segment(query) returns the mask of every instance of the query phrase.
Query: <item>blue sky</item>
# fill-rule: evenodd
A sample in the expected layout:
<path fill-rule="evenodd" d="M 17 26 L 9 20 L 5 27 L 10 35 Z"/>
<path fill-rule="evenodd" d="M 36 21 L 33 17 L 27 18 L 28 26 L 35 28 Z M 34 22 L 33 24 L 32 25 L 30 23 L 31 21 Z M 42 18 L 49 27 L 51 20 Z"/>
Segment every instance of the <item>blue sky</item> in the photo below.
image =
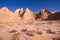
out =
<path fill-rule="evenodd" d="M 19 8 L 24 8 L 24 11 L 27 7 L 28 8 L 32 11 L 36 13 L 40 11 L 42 9 L 47 9 L 52 12 L 56 11 L 60 11 L 60 0 L 0 0 L 0 8 L 5 7 L 7 7 L 9 10 L 14 11 Z"/>

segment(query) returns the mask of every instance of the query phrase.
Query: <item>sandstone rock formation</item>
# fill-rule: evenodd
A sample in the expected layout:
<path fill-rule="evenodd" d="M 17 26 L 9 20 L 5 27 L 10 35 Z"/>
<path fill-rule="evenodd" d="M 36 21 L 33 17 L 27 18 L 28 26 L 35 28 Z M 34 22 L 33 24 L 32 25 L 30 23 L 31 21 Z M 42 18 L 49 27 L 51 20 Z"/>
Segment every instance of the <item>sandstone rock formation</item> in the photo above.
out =
<path fill-rule="evenodd" d="M 26 20 L 35 20 L 36 15 L 31 11 L 29 11 L 31 10 L 27 8 L 24 14 L 23 19 Z"/>
<path fill-rule="evenodd" d="M 0 9 L 0 20 L 1 22 L 5 21 L 5 22 L 9 21 L 16 20 L 16 18 L 19 18 L 15 16 L 13 12 L 9 11 L 9 9 L 5 7 L 4 7 Z"/>
<path fill-rule="evenodd" d="M 21 9 L 17 9 L 15 12 L 15 14 L 21 17 L 21 15 L 22 15 L 24 11 L 22 7 Z"/>
<path fill-rule="evenodd" d="M 47 19 L 50 14 L 51 16 L 51 12 L 47 10 L 44 10 L 44 9 L 40 11 L 40 19 Z"/>
<path fill-rule="evenodd" d="M 18 9 L 14 12 L 17 16 L 19 13 L 20 9 Z"/>
<path fill-rule="evenodd" d="M 9 11 L 10 10 L 6 7 L 2 7 L 0 10 L 0 14 L 9 14 L 13 12 Z"/>
<path fill-rule="evenodd" d="M 10 11 L 9 10 L 8 8 L 4 7 L 0 9 L 0 21 L 13 21 L 11 20 L 18 21 L 35 21 L 33 20 L 42 19 L 40 20 L 45 19 L 60 19 L 59 15 L 60 17 L 60 12 L 57 12 L 53 14 L 49 11 L 48 10 L 44 10 L 44 9 L 39 12 L 39 14 L 34 14 L 31 10 L 27 8 L 25 12 L 23 9 L 24 8 L 18 9 L 14 12 L 14 13 Z"/>
<path fill-rule="evenodd" d="M 48 17 L 49 20 L 60 20 L 60 12 L 56 12 L 54 13 L 49 16 Z"/>

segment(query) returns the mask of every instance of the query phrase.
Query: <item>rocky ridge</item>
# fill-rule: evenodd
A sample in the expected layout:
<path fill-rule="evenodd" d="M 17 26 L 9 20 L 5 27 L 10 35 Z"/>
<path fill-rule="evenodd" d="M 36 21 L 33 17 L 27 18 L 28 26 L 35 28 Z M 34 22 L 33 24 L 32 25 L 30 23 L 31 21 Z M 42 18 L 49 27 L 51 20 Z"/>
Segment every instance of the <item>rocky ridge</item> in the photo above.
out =
<path fill-rule="evenodd" d="M 26 8 L 26 11 L 23 10 L 23 8 L 19 9 L 18 9 L 14 12 L 9 11 L 8 8 L 4 7 L 0 9 L 0 17 L 1 15 L 0 20 L 3 19 L 3 22 L 5 20 L 10 20 L 10 19 L 18 21 L 20 20 L 20 21 L 24 20 L 22 21 L 34 21 L 38 19 L 42 20 L 46 19 L 50 19 L 51 20 L 52 19 L 56 19 L 55 16 L 53 18 L 50 16 L 52 16 L 55 15 L 50 12 L 50 11 L 42 9 L 38 14 L 33 13 L 30 9 Z M 60 12 L 59 13 L 60 15 Z M 57 17 L 57 16 L 56 15 L 56 17 Z M 3 17 L 4 17 L 5 18 L 3 18 Z M 59 18 L 60 18 L 60 17 L 59 16 Z"/>

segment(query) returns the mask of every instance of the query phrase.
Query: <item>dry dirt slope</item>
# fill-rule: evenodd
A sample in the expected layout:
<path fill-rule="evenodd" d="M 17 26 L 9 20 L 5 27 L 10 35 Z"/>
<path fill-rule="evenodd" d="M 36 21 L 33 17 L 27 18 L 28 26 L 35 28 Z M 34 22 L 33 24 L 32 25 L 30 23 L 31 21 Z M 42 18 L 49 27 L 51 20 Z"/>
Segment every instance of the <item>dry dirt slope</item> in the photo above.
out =
<path fill-rule="evenodd" d="M 60 22 L 59 24 L 60 20 L 59 22 L 55 21 L 36 21 L 34 22 L 25 23 L 13 22 L 0 22 L 0 40 L 60 40 Z"/>

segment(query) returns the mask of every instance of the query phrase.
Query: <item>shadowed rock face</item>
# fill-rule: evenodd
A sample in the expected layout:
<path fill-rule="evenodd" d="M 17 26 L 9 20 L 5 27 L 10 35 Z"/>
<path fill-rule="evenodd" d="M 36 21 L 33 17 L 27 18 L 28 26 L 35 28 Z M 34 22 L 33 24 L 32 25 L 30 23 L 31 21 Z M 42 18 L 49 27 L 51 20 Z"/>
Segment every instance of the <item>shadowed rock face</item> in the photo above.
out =
<path fill-rule="evenodd" d="M 18 9 L 14 12 L 17 16 L 19 13 L 20 9 Z"/>
<path fill-rule="evenodd" d="M 40 19 L 40 13 L 38 14 L 36 14 L 36 18 L 34 19 Z"/>
<path fill-rule="evenodd" d="M 49 20 L 60 20 L 60 12 L 57 12 L 53 14 L 48 17 Z"/>
<path fill-rule="evenodd" d="M 22 7 L 21 9 L 17 9 L 15 12 L 15 14 L 21 17 L 22 15 L 23 17 L 24 11 Z"/>

